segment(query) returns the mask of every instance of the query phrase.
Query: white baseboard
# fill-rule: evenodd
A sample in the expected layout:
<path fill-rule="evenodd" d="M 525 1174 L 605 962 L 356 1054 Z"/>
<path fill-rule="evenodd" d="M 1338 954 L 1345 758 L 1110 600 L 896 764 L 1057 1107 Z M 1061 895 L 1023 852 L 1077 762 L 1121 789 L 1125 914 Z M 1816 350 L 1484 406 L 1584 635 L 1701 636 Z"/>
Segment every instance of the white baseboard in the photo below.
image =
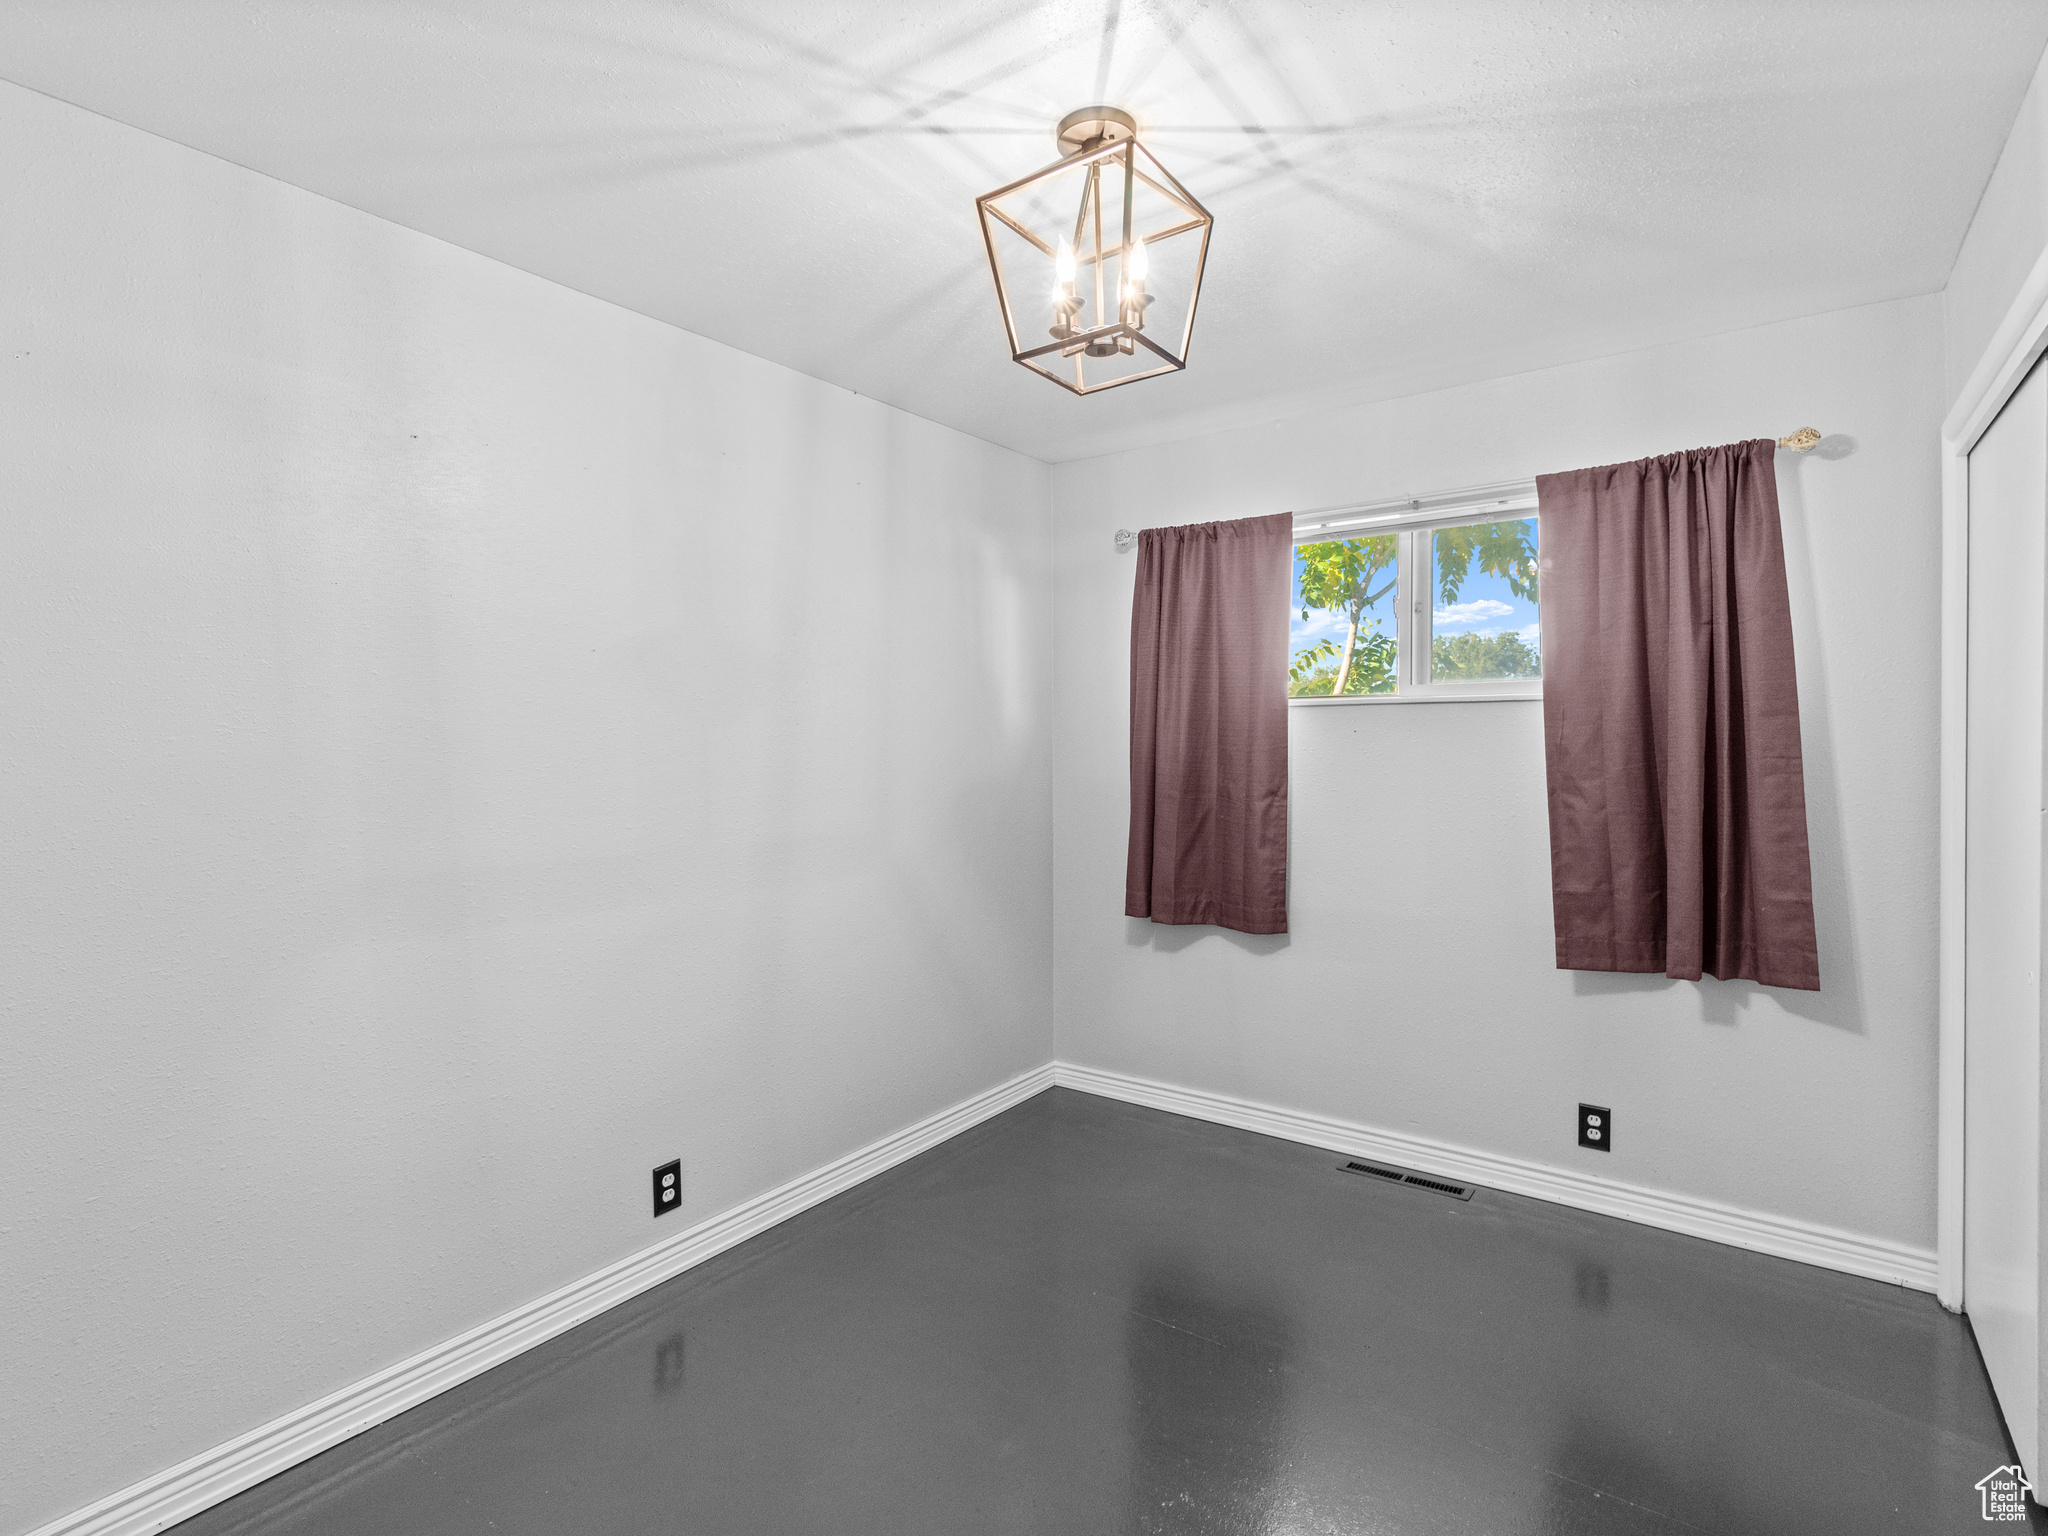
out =
<path fill-rule="evenodd" d="M 29 1536 L 144 1536 L 164 1529 L 534 1347 L 703 1261 L 1006 1110 L 1052 1085 L 1050 1063 L 983 1092 L 424 1352 L 37 1529 Z"/>
<path fill-rule="evenodd" d="M 1064 1062 L 1054 1062 L 1020 1075 L 455 1338 L 37 1529 L 29 1536 L 150 1536 L 437 1395 L 972 1127 L 1055 1085 L 1340 1152 L 1436 1171 L 1494 1188 L 1922 1290 L 1935 1289 L 1934 1252 L 1687 1196 L 1676 1195 L 1418 1137 Z"/>
<path fill-rule="evenodd" d="M 1934 1291 L 1937 1265 L 1933 1251 L 1694 1197 L 1665 1192 L 1430 1139 L 1058 1061 L 1052 1067 L 1056 1085 L 1356 1156 L 1372 1157 L 1506 1191 L 1919 1290 Z"/>

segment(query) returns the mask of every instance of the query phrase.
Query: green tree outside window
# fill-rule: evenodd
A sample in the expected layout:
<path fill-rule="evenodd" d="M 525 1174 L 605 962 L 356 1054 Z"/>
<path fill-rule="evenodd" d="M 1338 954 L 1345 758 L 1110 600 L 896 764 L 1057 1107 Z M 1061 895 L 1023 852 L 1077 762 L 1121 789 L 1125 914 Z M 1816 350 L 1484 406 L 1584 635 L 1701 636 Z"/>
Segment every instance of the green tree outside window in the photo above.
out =
<path fill-rule="evenodd" d="M 1396 639 L 1366 614 L 1397 586 L 1398 535 L 1391 533 L 1297 546 L 1302 621 L 1317 609 L 1338 614 L 1347 629 L 1341 645 L 1329 635 L 1293 654 L 1289 690 L 1290 696 L 1350 696 L 1393 693 L 1398 687 Z M 1436 530 L 1432 537 L 1436 582 L 1445 605 L 1453 604 L 1474 570 L 1505 579 L 1513 595 L 1533 602 L 1537 596 L 1536 552 L 1529 520 L 1469 524 Z M 1493 636 L 1461 635 L 1435 638 L 1431 656 L 1433 675 L 1447 680 L 1541 675 L 1539 654 L 1516 635 Z"/>
<path fill-rule="evenodd" d="M 1530 535 L 1535 524 L 1527 519 L 1502 522 L 1466 524 L 1434 531 L 1432 542 L 1437 583 L 1444 606 L 1454 604 L 1475 567 L 1484 574 L 1504 579 L 1514 597 L 1534 603 L 1538 598 L 1537 551 Z M 1457 681 L 1540 676 L 1540 653 L 1514 632 L 1485 636 L 1469 633 L 1431 637 L 1431 681 Z"/>
<path fill-rule="evenodd" d="M 1396 640 L 1379 630 L 1379 620 L 1365 620 L 1366 612 L 1395 587 L 1398 536 L 1387 534 L 1298 546 L 1302 621 L 1308 621 L 1312 608 L 1337 612 L 1348 626 L 1341 649 L 1330 636 L 1296 653 L 1290 669 L 1290 696 L 1390 693 L 1396 688 Z"/>

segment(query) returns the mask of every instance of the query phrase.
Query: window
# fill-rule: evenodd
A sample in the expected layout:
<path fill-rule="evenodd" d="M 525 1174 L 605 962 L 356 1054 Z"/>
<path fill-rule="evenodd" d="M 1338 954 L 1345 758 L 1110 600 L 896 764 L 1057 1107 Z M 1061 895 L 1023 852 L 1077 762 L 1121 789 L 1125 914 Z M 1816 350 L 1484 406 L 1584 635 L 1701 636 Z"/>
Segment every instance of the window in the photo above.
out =
<path fill-rule="evenodd" d="M 1305 702 L 1485 699 L 1540 696 L 1541 656 L 1537 569 L 1539 534 L 1532 489 L 1475 502 L 1473 492 L 1432 508 L 1409 502 L 1409 511 L 1385 516 L 1310 514 L 1297 521 L 1290 635 L 1290 697 Z"/>
<path fill-rule="evenodd" d="M 1537 519 L 1458 524 L 1428 531 L 1430 554 L 1428 675 L 1421 681 L 1436 684 L 1540 677 L 1540 627 L 1538 615 Z"/>
<path fill-rule="evenodd" d="M 1294 558 L 1294 617 L 1290 626 L 1290 696 L 1366 696 L 1398 691 L 1398 534 L 1389 533 L 1329 542 L 1296 543 Z"/>

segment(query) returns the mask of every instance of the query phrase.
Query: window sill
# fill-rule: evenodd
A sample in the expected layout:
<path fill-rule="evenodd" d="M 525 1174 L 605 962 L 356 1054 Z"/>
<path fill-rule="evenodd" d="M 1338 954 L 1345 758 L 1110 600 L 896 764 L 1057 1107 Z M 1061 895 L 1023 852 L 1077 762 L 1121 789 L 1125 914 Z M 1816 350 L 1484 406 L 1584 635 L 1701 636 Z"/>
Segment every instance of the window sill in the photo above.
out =
<path fill-rule="evenodd" d="M 1338 697 L 1292 697 L 1288 701 L 1290 707 L 1310 707 L 1498 702 L 1542 702 L 1541 689 L 1509 691 L 1475 690 L 1468 692 L 1440 686 L 1436 689 L 1389 695 L 1358 695 Z"/>

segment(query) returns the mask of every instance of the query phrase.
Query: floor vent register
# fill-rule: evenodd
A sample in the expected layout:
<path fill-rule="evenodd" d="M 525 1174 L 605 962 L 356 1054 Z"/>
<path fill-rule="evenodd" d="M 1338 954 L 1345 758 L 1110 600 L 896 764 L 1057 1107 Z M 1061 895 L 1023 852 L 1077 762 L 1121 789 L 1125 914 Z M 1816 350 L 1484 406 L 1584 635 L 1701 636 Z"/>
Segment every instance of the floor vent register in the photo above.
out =
<path fill-rule="evenodd" d="M 1474 1193 L 1474 1187 L 1404 1169 L 1356 1161 L 1349 1161 L 1341 1166 L 1343 1171 L 1374 1177 L 1390 1182 L 1428 1190 L 1454 1199 L 1470 1201 Z"/>

